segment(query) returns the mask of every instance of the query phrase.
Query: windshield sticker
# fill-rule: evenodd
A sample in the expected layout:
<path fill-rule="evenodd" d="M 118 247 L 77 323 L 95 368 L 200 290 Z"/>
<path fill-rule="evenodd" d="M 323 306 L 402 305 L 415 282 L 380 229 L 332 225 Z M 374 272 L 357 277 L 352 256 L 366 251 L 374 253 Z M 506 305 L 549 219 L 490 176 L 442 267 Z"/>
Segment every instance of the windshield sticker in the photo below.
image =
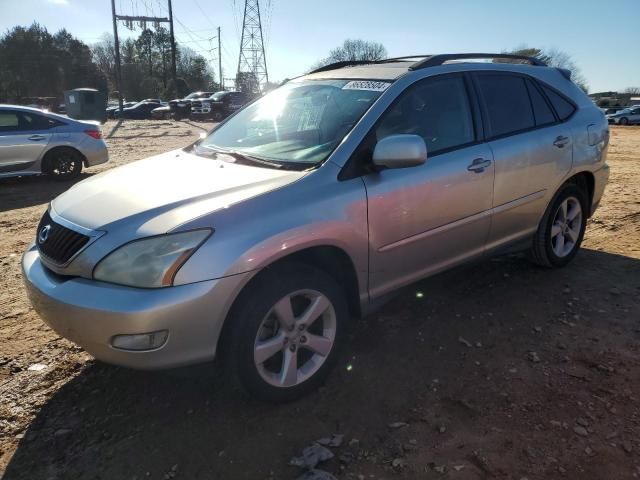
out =
<path fill-rule="evenodd" d="M 344 90 L 357 90 L 378 91 L 382 92 L 388 88 L 390 84 L 389 82 L 373 81 L 368 81 L 358 80 L 356 81 L 351 81 L 346 84 L 341 88 Z"/>

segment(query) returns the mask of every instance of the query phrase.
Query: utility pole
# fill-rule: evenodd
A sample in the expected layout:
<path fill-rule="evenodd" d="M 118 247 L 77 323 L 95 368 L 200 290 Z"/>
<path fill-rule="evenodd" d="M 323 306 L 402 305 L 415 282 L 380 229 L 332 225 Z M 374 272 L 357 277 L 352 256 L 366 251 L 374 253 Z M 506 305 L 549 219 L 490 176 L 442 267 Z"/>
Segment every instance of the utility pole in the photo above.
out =
<path fill-rule="evenodd" d="M 123 106 L 123 100 L 121 88 L 122 83 L 121 78 L 120 58 L 119 41 L 117 25 L 117 21 L 115 5 L 115 0 L 111 0 L 113 21 L 114 37 L 114 43 L 116 66 L 115 64 L 116 72 L 116 87 L 118 91 L 118 98 L 119 108 L 120 114 L 122 114 Z"/>
<path fill-rule="evenodd" d="M 176 77 L 176 47 L 174 33 L 174 28 L 172 8 L 172 0 L 168 0 L 168 7 L 170 30 L 171 47 L 172 59 L 172 78 L 174 86 L 177 90 Z M 176 94 L 178 93 L 176 90 Z"/>
<path fill-rule="evenodd" d="M 132 26 L 134 21 L 140 22 L 140 26 L 146 29 L 146 24 L 150 23 L 158 25 L 161 23 L 170 23 L 170 33 L 172 60 L 172 76 L 174 87 L 176 84 L 176 48 L 173 25 L 172 0 L 168 0 L 168 9 L 169 17 L 129 16 L 131 15 L 118 15 L 116 11 L 115 0 L 111 0 L 114 34 L 114 42 L 116 65 L 116 83 L 119 94 L 119 108 L 121 113 L 123 108 L 121 68 L 120 54 L 117 21 L 123 21 Z M 152 67 L 150 65 L 150 73 Z"/>
<path fill-rule="evenodd" d="M 268 77 L 259 5 L 259 0 L 245 0 L 242 34 L 238 66 L 238 77 L 242 77 L 241 74 L 249 75 L 249 83 L 256 82 L 256 90 L 261 90 L 264 83 L 268 82 Z"/>
<path fill-rule="evenodd" d="M 217 29 L 218 37 L 218 53 L 219 73 L 219 77 L 220 89 L 224 91 L 224 81 L 222 67 L 222 63 L 221 59 L 222 55 L 221 46 L 221 28 L 220 25 Z"/>

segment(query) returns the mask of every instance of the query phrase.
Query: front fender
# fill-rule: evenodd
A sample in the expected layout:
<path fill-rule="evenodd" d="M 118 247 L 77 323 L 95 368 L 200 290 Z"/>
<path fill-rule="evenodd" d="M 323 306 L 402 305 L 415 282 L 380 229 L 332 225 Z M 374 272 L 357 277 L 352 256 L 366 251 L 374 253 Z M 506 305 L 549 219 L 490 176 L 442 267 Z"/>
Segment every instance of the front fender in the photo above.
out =
<path fill-rule="evenodd" d="M 177 285 L 213 279 L 259 270 L 298 251 L 312 247 L 327 246 L 340 248 L 350 257 L 357 272 L 359 282 L 364 288 L 367 284 L 368 256 L 367 201 L 362 180 L 358 178 L 345 181 L 337 181 L 338 166 L 326 164 L 319 169 L 291 184 L 216 212 L 183 225 L 181 229 L 212 227 L 216 230 L 213 235 L 187 262 L 178 272 L 173 283 Z"/>

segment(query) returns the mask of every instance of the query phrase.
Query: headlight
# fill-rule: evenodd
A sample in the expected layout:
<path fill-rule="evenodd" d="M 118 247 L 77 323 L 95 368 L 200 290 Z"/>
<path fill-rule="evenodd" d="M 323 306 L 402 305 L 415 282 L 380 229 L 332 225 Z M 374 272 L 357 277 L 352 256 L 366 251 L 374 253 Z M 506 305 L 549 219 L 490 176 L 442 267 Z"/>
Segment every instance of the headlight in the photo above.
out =
<path fill-rule="evenodd" d="M 102 259 L 95 268 L 93 274 L 94 279 L 107 282 L 143 288 L 158 288 L 171 286 L 174 278 L 178 271 L 191 255 L 213 232 L 209 229 L 191 231 L 164 235 L 137 240 L 124 245 L 115 250 Z"/>

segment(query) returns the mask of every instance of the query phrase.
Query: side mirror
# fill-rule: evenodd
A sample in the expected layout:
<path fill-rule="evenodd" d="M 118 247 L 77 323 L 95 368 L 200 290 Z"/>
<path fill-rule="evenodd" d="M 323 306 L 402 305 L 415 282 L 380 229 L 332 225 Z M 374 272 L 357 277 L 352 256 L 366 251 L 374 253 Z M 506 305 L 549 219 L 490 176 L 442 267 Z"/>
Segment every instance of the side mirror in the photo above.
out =
<path fill-rule="evenodd" d="M 373 164 L 379 167 L 384 167 L 392 169 L 397 168 L 404 168 L 416 166 L 423 164 L 427 159 L 427 148 L 423 138 L 417 135 L 409 134 L 398 134 L 385 137 L 376 144 L 373 154 Z"/>

